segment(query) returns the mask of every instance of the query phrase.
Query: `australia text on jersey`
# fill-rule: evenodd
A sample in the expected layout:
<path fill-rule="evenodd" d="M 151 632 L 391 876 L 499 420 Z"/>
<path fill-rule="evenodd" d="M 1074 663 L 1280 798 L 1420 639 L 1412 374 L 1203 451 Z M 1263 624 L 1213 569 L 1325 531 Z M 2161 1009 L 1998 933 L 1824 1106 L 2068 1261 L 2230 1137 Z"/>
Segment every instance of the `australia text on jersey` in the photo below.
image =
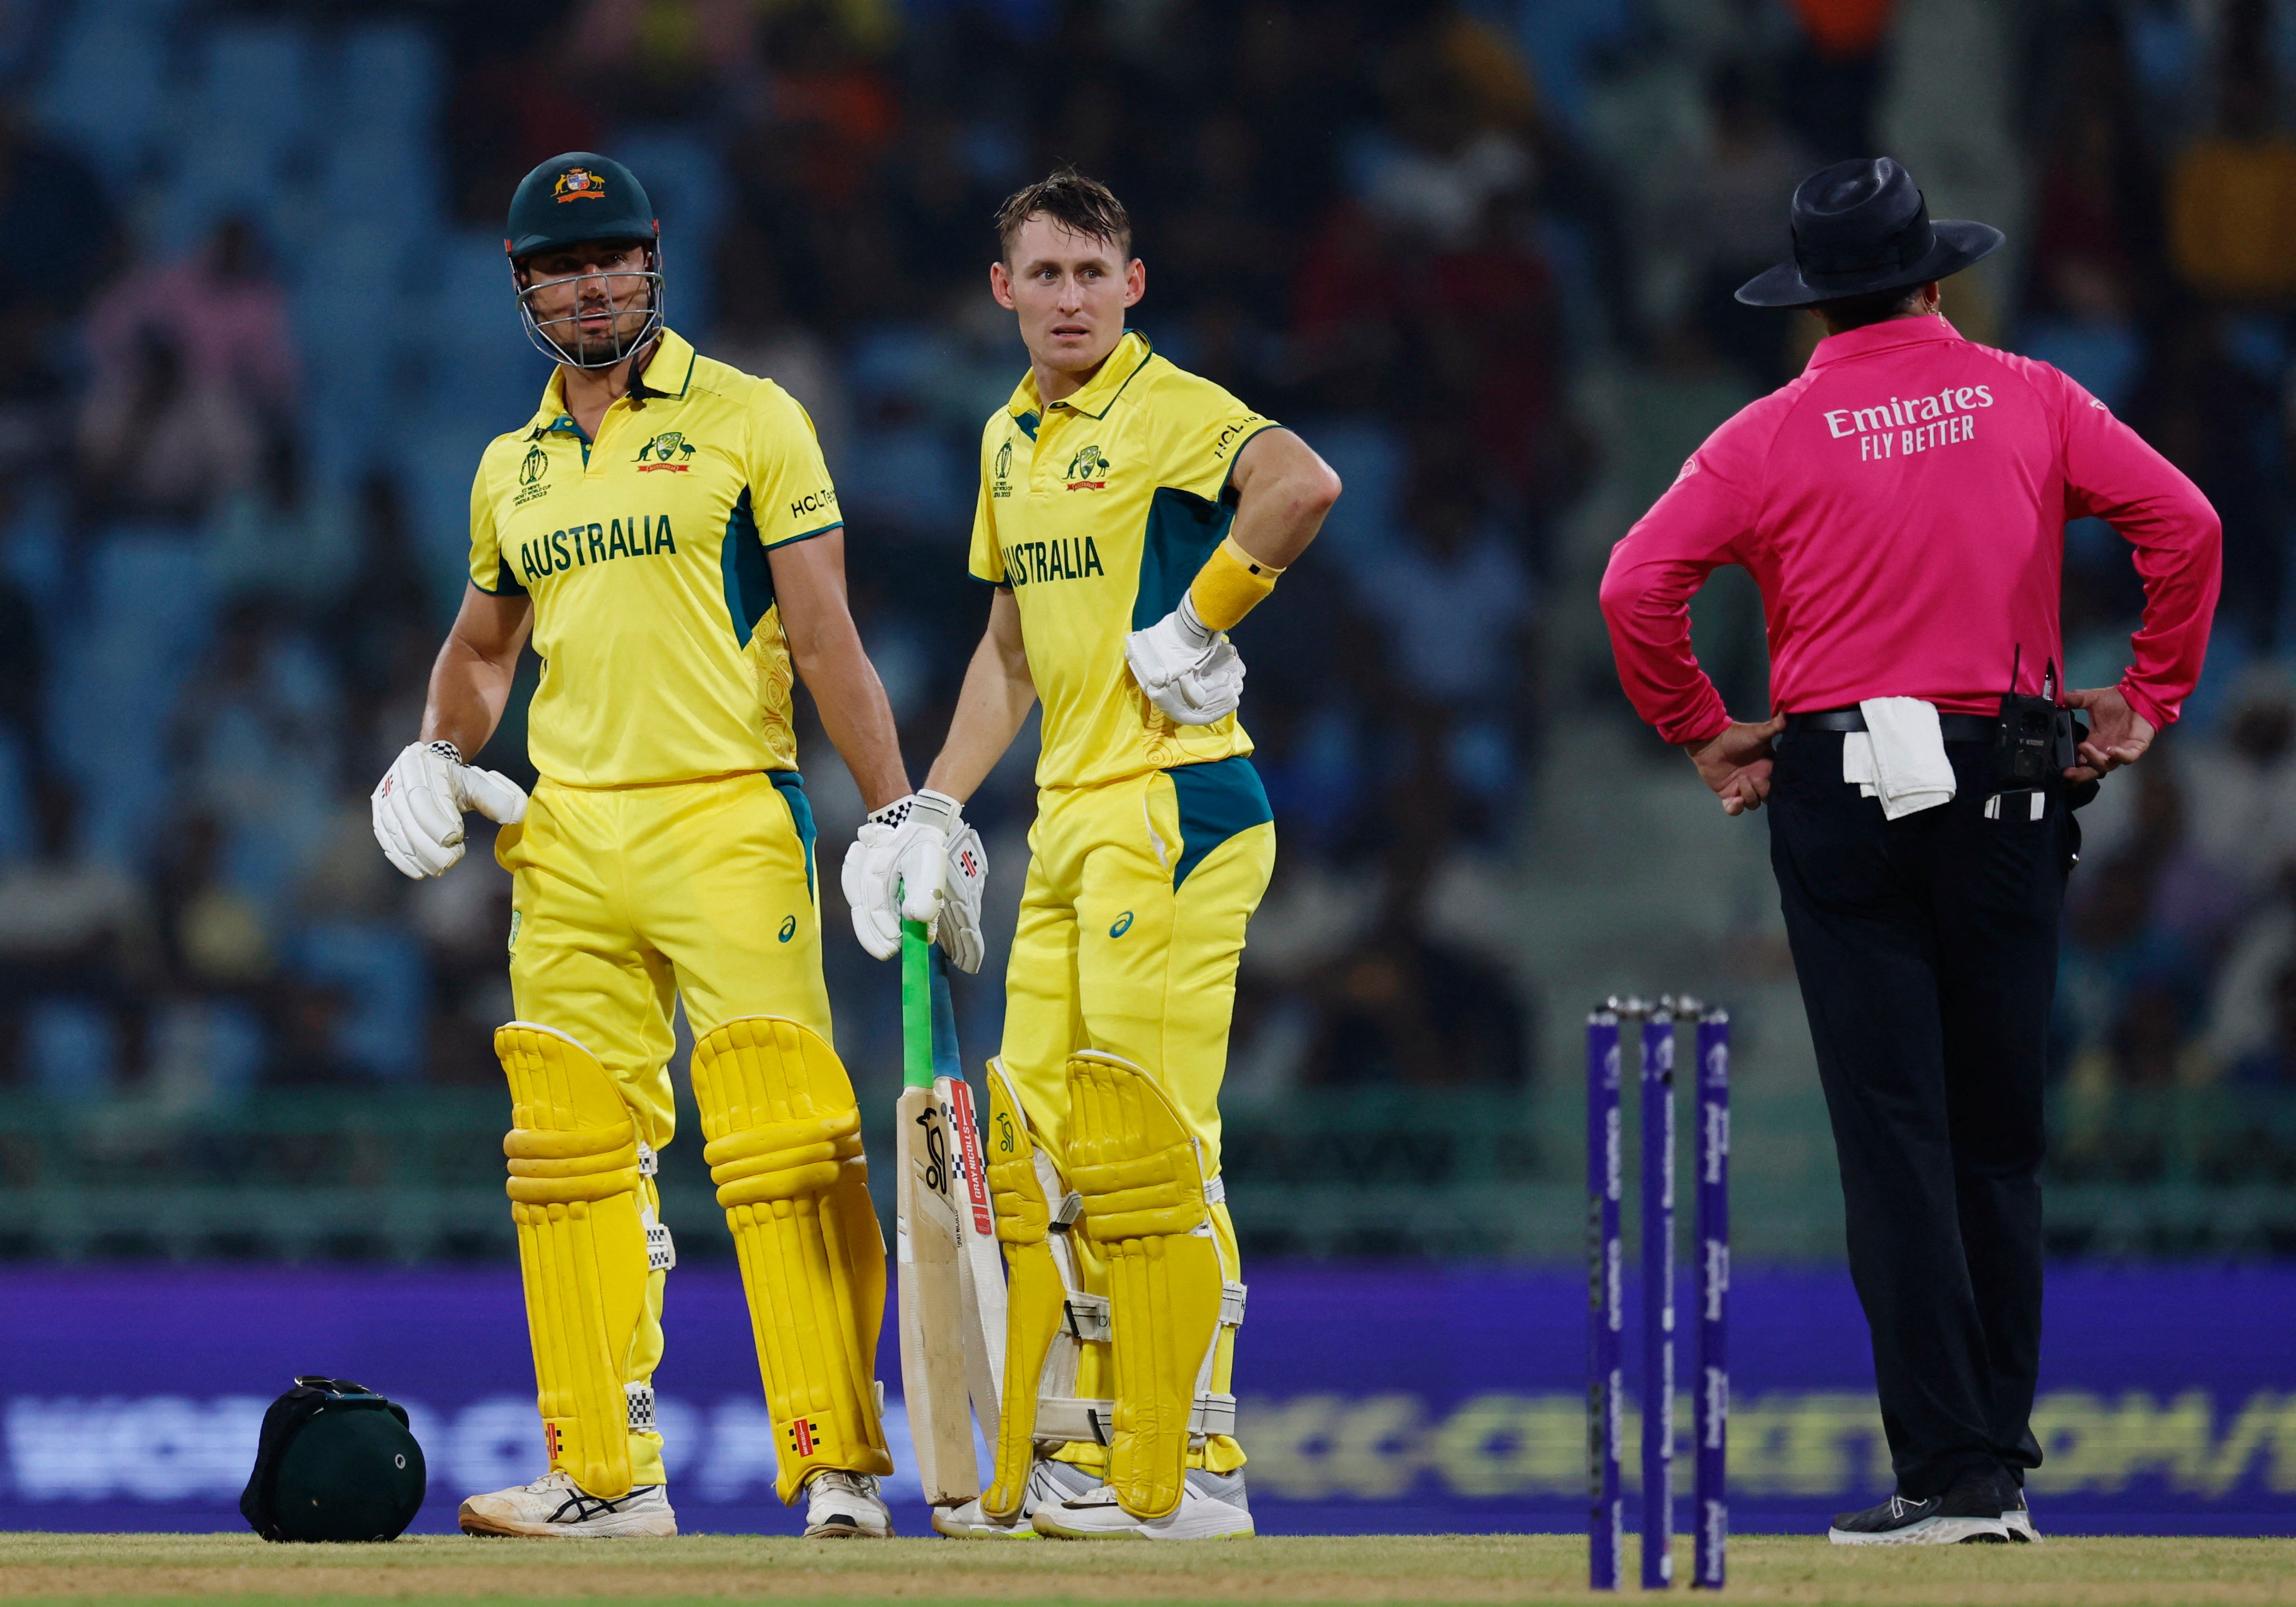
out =
<path fill-rule="evenodd" d="M 1995 405 L 1988 385 L 1948 388 L 1933 395 L 1907 398 L 1892 397 L 1874 406 L 1830 409 L 1824 415 L 1831 436 L 1839 439 L 1857 435 L 1862 462 L 1914 455 L 1935 447 L 1973 439 L 1975 412 Z"/>
<path fill-rule="evenodd" d="M 1087 537 L 1011 544 L 1001 548 L 1007 583 L 1016 586 L 1042 581 L 1079 578 L 1106 572 L 1093 537 Z"/>
<path fill-rule="evenodd" d="M 676 553 L 670 519 L 667 514 L 571 526 L 520 544 L 520 577 L 522 583 L 559 572 L 623 558 Z"/>

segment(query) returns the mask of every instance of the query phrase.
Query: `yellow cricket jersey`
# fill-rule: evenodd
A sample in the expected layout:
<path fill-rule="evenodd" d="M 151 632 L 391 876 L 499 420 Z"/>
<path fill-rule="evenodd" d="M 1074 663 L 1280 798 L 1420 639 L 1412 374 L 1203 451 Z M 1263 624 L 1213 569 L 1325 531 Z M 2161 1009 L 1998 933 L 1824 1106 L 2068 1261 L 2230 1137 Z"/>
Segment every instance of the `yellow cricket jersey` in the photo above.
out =
<path fill-rule="evenodd" d="M 543 676 L 529 711 L 529 755 L 541 776 L 567 785 L 597 787 L 683 781 L 797 766 L 790 701 L 792 670 L 775 600 L 767 551 L 840 526 L 836 496 L 806 412 L 778 386 L 699 355 L 685 340 L 666 330 L 630 394 L 611 402 L 593 441 L 564 410 L 562 377 L 554 373 L 532 421 L 488 447 L 472 486 L 470 579 L 484 592 L 529 594 Z"/>
<path fill-rule="evenodd" d="M 1227 530 L 1234 508 L 1227 485 L 1237 451 L 1256 433 L 1275 425 L 1221 389 L 1153 354 L 1144 335 L 1128 331 L 1090 381 L 1069 398 L 1045 407 L 1031 373 L 984 429 L 980 492 L 969 562 L 973 577 L 1014 591 L 1030 670 L 1044 709 L 1037 783 L 1049 789 L 1095 785 L 1152 771 L 1250 753 L 1252 743 L 1234 715 L 1208 726 L 1181 726 L 1155 709 L 1135 682 L 1125 660 L 1125 636 L 1168 615 Z"/>

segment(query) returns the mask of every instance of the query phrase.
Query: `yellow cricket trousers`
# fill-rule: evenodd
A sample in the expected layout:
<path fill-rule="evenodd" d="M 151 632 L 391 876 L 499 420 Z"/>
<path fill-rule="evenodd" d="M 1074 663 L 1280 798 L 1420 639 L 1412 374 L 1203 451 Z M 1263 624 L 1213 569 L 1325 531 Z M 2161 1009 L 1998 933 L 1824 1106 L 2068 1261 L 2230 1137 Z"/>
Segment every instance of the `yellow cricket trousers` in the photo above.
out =
<path fill-rule="evenodd" d="M 599 1058 L 622 1093 L 641 1140 L 659 1152 L 675 1136 L 676 1106 L 668 1065 L 674 1048 L 672 1006 L 681 996 L 697 1038 L 726 1020 L 758 1014 L 788 1016 L 833 1041 L 822 964 L 812 816 L 797 772 L 771 772 L 652 785 L 588 790 L 543 781 L 533 792 L 525 821 L 497 834 L 496 860 L 514 877 L 509 968 L 517 1018 L 566 1033 Z M 628 1378 L 649 1382 L 660 1358 L 663 1273 L 653 1272 Z M 659 1433 L 633 1432 L 629 1450 L 635 1483 L 664 1481 Z"/>
<path fill-rule="evenodd" d="M 1208 1179 L 1219 1172 L 1218 1093 L 1225 1073 L 1237 969 L 1249 919 L 1266 891 L 1275 860 L 1275 830 L 1264 788 L 1248 759 L 1241 757 L 1157 772 L 1094 788 L 1045 790 L 1029 838 L 1031 858 L 1009 964 L 1002 1062 L 1016 1082 L 1032 1127 L 1064 1168 L 1069 1117 L 1066 1069 L 1072 1051 L 1091 1048 L 1125 1057 L 1158 1079 L 1201 1145 Z M 1105 1396 L 1111 1387 L 1104 1345 L 1086 1345 L 1077 1386 L 1081 1397 Z M 1210 1207 L 1225 1278 L 1240 1281 L 1240 1257 L 1225 1203 Z M 1107 1268 L 1082 1233 L 1070 1235 L 1090 1292 L 1107 1292 Z M 1188 1460 L 1223 1472 L 1243 1464 L 1241 1447 L 1223 1435 Z M 1211 1389 L 1229 1391 L 1233 1341 L 1223 1330 Z M 1074 1443 L 1061 1456 L 1089 1467 L 1105 1467 L 1104 1447 Z"/>

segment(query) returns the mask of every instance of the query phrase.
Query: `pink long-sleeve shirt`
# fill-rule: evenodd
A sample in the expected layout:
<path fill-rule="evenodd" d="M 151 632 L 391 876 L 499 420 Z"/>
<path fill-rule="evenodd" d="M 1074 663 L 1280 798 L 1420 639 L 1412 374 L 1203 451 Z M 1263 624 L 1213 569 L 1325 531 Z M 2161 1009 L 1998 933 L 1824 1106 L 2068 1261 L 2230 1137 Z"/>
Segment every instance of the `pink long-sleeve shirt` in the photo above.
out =
<path fill-rule="evenodd" d="M 2175 721 L 2201 670 L 2220 578 L 2220 521 L 2194 483 L 2074 381 L 2048 365 L 1968 342 L 1941 316 L 1886 320 L 1821 340 L 1802 375 L 1723 423 L 1686 462 L 1673 486 L 1614 548 L 1600 592 L 1622 682 L 1637 711 L 1670 742 L 1702 741 L 1720 732 L 1731 717 L 1692 652 L 1687 602 L 1716 566 L 1737 562 L 1752 572 L 1765 600 L 1775 709 L 1808 713 L 1883 696 L 1917 696 L 1949 711 L 1994 713 L 2005 691 L 2038 692 L 2046 664 L 2063 665 L 2059 619 L 2063 526 L 2071 518 L 2100 515 L 2133 545 L 2147 602 L 2120 688 L 2133 709 L 2159 728 Z"/>

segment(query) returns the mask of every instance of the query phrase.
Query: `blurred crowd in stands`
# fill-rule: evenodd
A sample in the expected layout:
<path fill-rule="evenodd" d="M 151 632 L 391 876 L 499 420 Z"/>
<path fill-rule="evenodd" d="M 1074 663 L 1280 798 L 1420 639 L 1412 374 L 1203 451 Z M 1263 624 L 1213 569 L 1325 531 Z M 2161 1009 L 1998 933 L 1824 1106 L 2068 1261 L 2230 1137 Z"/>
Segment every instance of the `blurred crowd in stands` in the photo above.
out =
<path fill-rule="evenodd" d="M 1933 212 L 2003 225 L 2013 248 L 1948 292 L 1964 331 L 2062 365 L 2190 471 L 2225 514 L 2228 581 L 2208 681 L 2160 753 L 2094 808 L 2066 943 L 2062 1070 L 2079 1086 L 2296 1082 L 2296 488 L 2290 485 L 2296 159 L 2282 93 L 2296 72 L 2296 8 L 2245 0 L 495 0 L 483 4 L 203 4 L 193 0 L 16 0 L 0 6 L 0 1075 L 62 1097 L 201 1102 L 257 1085 L 492 1080 L 508 890 L 478 835 L 463 868 L 418 888 L 390 873 L 368 837 L 366 791 L 416 726 L 427 663 L 460 594 L 469 479 L 484 440 L 528 417 L 547 372 L 520 335 L 499 242 L 506 197 L 530 164 L 569 148 L 611 152 L 640 174 L 662 213 L 670 322 L 718 357 L 781 380 L 813 413 L 843 494 L 855 604 L 920 776 L 944 726 L 983 604 L 962 574 L 980 421 L 1010 393 L 1023 357 L 984 287 L 996 200 L 1062 160 L 1110 180 L 1133 209 L 1150 290 L 1136 320 L 1162 350 L 1305 433 L 1349 487 L 1321 544 L 1240 635 L 1283 861 L 1244 974 L 1235 1075 L 1239 1099 L 1347 1083 L 1517 1086 L 1531 1076 L 1537 990 L 1498 932 L 1428 919 L 1431 891 L 1462 865 L 1504 868 L 1564 725 L 1631 719 L 1602 659 L 1575 650 L 1621 503 L 1590 489 L 1674 464 L 1636 465 L 1650 437 L 1699 432 L 1799 367 L 1808 322 L 1736 307 L 1728 290 L 1784 252 L 1785 198 L 1822 161 L 1888 149 L 1927 185 Z M 2067 673 L 2076 685 L 2115 680 L 2142 598 L 2123 545 L 2094 523 L 2067 535 Z M 832 993 L 853 1033 L 890 1032 L 890 982 L 848 941 L 832 890 Z M 973 807 L 1012 903 L 1030 803 L 1025 755 Z M 1759 621 L 1703 643 L 1737 713 L 1762 711 Z M 859 812 L 816 726 L 802 743 L 830 854 Z M 483 761 L 529 780 L 516 711 Z M 1648 786 L 1688 784 L 1648 738 Z M 968 990 L 972 1019 L 993 1028 L 995 986 Z"/>

